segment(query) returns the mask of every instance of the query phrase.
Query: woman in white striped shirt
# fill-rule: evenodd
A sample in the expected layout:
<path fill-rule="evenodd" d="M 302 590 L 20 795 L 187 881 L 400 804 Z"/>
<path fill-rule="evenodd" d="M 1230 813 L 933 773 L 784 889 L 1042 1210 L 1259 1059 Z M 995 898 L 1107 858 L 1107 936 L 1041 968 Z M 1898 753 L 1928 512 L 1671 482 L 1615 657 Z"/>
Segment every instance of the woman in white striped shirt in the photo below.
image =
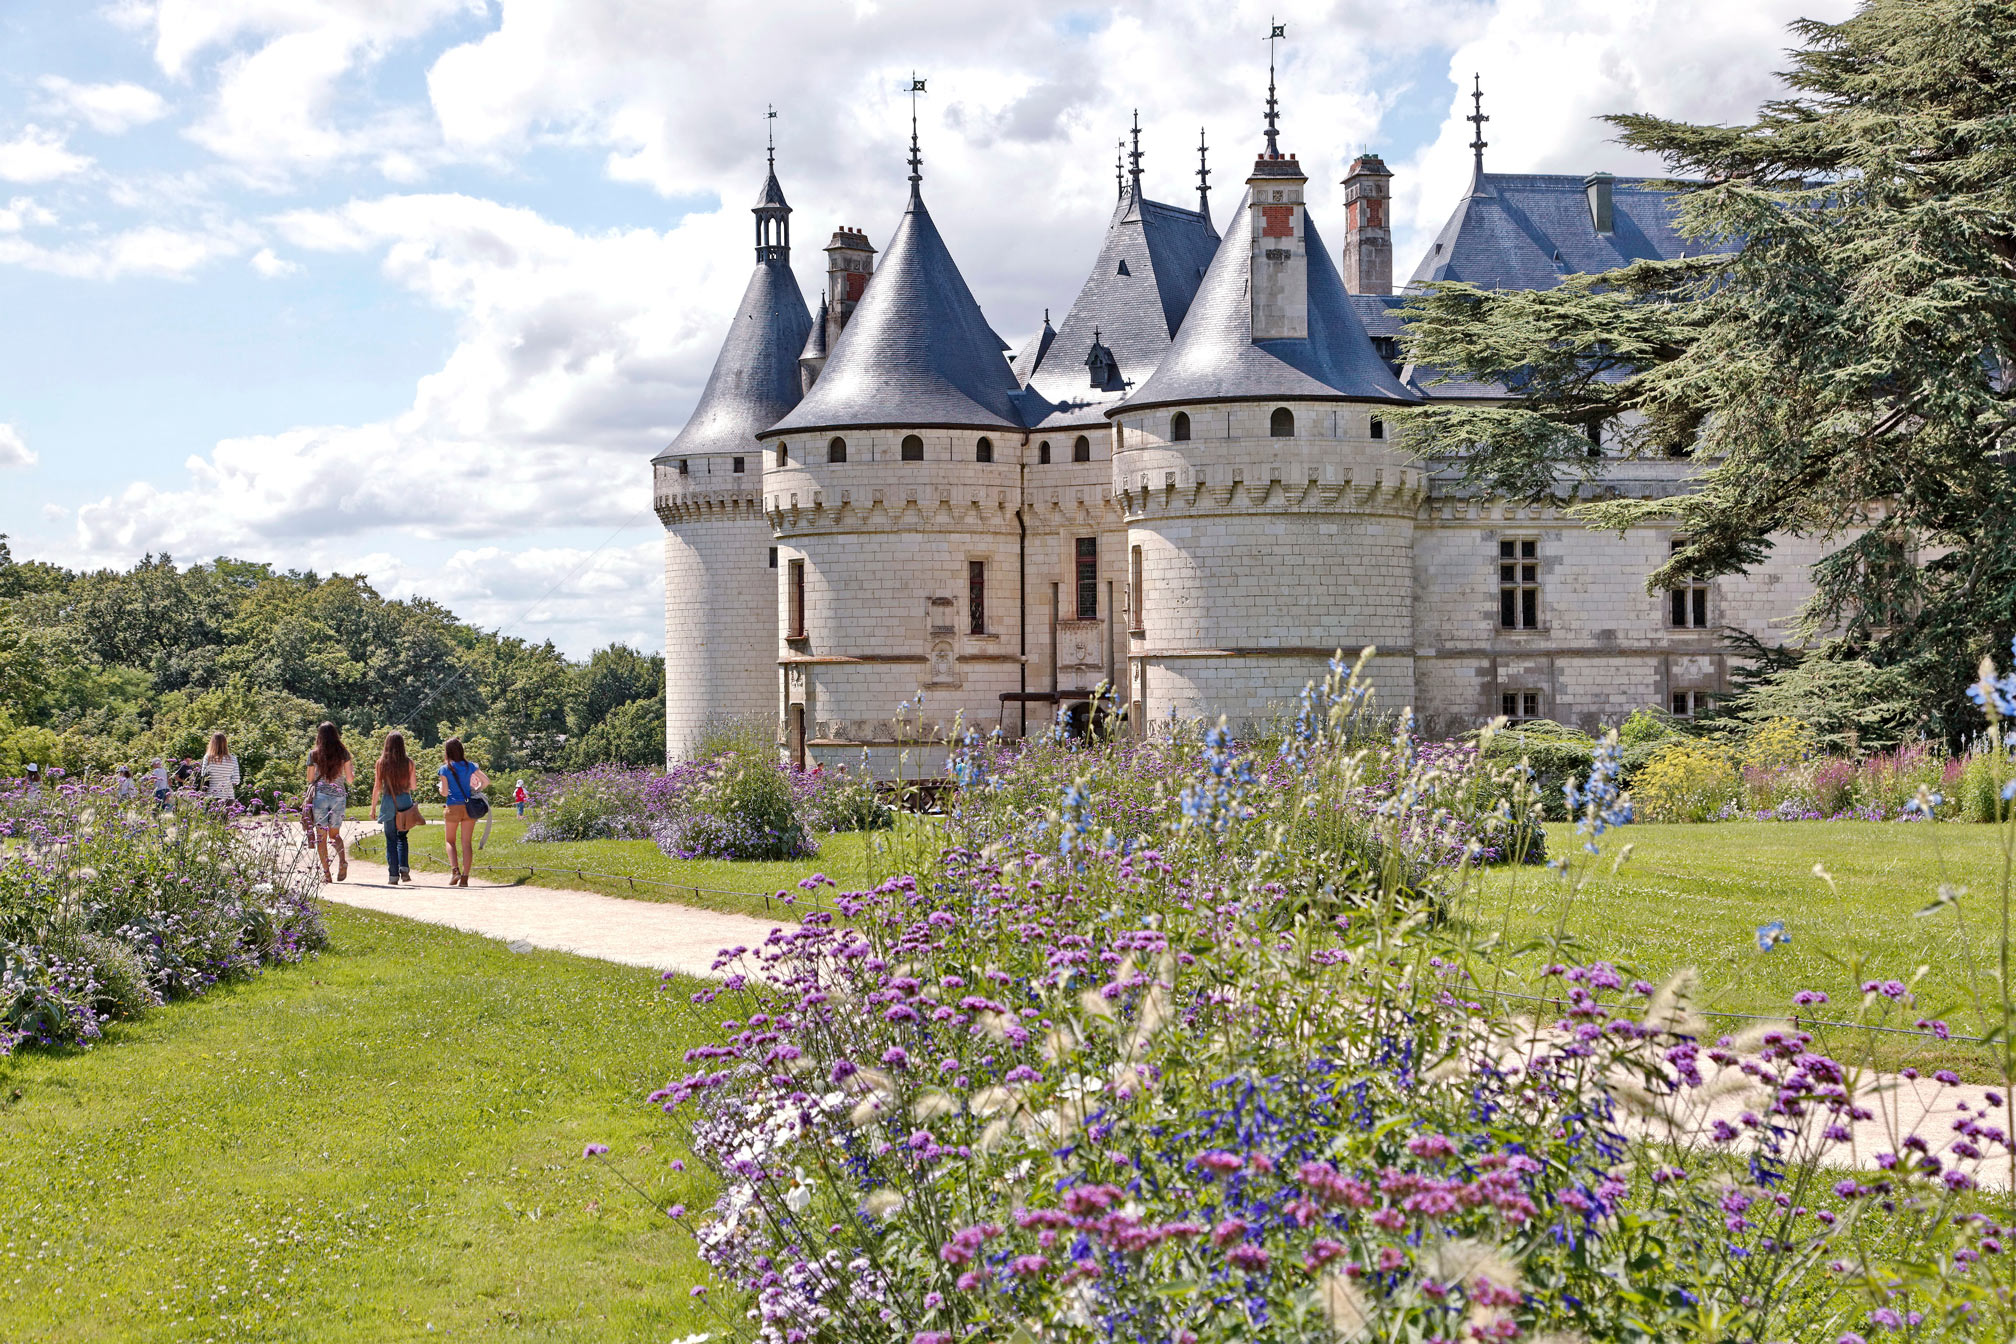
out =
<path fill-rule="evenodd" d="M 234 801 L 236 788 L 240 782 L 240 768 L 236 757 L 229 752 L 226 734 L 218 730 L 212 736 L 208 752 L 199 766 L 198 773 L 202 781 L 202 791 L 211 800 Z"/>

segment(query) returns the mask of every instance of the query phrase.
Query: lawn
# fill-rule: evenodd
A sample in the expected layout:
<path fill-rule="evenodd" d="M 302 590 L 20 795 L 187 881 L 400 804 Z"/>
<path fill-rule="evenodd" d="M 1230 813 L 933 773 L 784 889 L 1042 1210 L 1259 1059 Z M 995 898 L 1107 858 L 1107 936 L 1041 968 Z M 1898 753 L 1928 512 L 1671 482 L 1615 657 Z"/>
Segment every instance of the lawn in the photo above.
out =
<path fill-rule="evenodd" d="M 669 859 L 650 841 L 527 842 L 522 838 L 528 822 L 501 810 L 496 814 L 486 846 L 476 854 L 476 872 L 487 880 L 586 891 L 769 917 L 785 909 L 774 899 L 780 891 L 803 901 L 797 882 L 821 871 L 834 879 L 842 891 L 863 889 L 896 872 L 913 872 L 915 864 L 897 864 L 889 854 L 890 832 L 822 834 L 819 853 L 809 859 L 774 862 Z M 415 832 L 411 856 L 416 867 L 448 870 L 437 810 L 429 809 L 429 825 Z M 382 865 L 383 839 L 376 835 L 356 845 L 352 859 Z M 929 826 L 923 819 L 905 817 L 904 833 L 907 837 Z"/>
<path fill-rule="evenodd" d="M 1459 920 L 1473 932 L 1498 934 L 1511 947 L 1566 929 L 1584 957 L 1603 957 L 1655 981 L 1685 966 L 1699 970 L 1704 988 L 1698 1006 L 1731 1012 L 1785 1014 L 1799 989 L 1825 990 L 1832 1001 L 1817 1013 L 1836 1019 L 1854 1015 L 1866 979 L 1911 980 L 1926 967 L 1915 989 L 1923 1015 L 1947 1018 L 1954 1033 L 1978 1033 L 1973 985 L 1990 994 L 1999 945 L 2000 832 L 1992 826 L 1957 824 L 1830 822 L 1793 823 L 1732 822 L 1709 825 L 1631 825 L 1605 836 L 1596 876 L 1571 904 L 1560 879 L 1544 869 L 1488 869 L 1458 905 Z M 1876 1042 L 1882 1063 L 1980 1065 L 1964 1046 L 1923 1048 L 1910 1038 L 1886 1037 Z M 1569 825 L 1549 826 L 1551 852 L 1586 859 Z M 1943 884 L 1968 891 L 1955 906 L 1921 917 Z M 1782 919 L 1791 941 L 1760 950 L 1758 928 Z M 1610 864 L 1626 843 L 1632 852 L 1613 877 Z M 1832 885 L 1814 873 L 1816 862 L 1833 878 Z"/>
<path fill-rule="evenodd" d="M 581 1149 L 594 1140 L 660 1204 L 709 1202 L 695 1178 L 670 1172 L 677 1134 L 642 1096 L 677 1071 L 695 1021 L 683 993 L 661 994 L 653 973 L 551 953 L 516 954 L 492 940 L 331 905 L 326 912 L 335 947 L 317 958 L 116 1028 L 95 1050 L 65 1055 L 23 1054 L 0 1067 L 0 1339 L 32 1341 L 369 1341 L 423 1338 L 582 1340 L 673 1338 L 706 1325 L 685 1290 L 700 1277 L 691 1241 Z"/>

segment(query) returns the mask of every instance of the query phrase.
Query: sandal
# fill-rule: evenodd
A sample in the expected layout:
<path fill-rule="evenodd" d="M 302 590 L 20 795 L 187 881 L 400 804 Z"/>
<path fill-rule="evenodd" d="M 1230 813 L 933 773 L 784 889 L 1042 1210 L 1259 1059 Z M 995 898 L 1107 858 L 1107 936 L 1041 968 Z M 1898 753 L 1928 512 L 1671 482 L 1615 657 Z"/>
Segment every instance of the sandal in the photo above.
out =
<path fill-rule="evenodd" d="M 336 881 L 340 882 L 347 881 L 348 871 L 347 856 L 339 856 L 339 866 L 337 874 Z"/>

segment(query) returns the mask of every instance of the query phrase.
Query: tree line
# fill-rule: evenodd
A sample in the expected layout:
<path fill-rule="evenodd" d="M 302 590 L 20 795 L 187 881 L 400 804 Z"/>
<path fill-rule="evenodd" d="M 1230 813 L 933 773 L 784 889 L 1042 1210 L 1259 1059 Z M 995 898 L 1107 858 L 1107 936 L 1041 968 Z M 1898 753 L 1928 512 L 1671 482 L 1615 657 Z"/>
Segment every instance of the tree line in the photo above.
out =
<path fill-rule="evenodd" d="M 248 787 L 264 795 L 297 791 L 313 727 L 326 719 L 340 724 L 358 755 L 369 759 L 382 732 L 401 728 L 424 762 L 448 736 L 459 736 L 495 776 L 604 763 L 657 764 L 664 754 L 663 660 L 616 643 L 576 662 L 554 647 L 471 626 L 432 600 L 386 600 L 361 577 L 293 570 L 233 558 L 180 566 L 168 555 L 148 555 L 130 569 L 78 572 L 36 560 L 16 560 L 0 535 L 0 775 L 16 775 L 30 761 L 76 773 L 202 754 L 212 731 L 228 733 Z"/>

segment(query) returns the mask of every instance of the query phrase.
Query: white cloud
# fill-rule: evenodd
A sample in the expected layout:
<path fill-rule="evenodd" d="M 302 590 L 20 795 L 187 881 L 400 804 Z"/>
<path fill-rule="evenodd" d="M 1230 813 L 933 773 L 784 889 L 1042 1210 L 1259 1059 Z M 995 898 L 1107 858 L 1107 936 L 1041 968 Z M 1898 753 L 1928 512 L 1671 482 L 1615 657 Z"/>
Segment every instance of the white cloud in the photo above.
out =
<path fill-rule="evenodd" d="M 419 380 L 411 408 L 393 420 L 358 426 L 322 426 L 227 440 L 187 463 L 187 482 L 171 489 L 140 482 L 78 510 L 79 537 L 86 546 L 121 554 L 147 549 L 273 548 L 395 529 L 416 537 L 473 540 L 561 527 L 609 527 L 650 518 L 647 457 L 667 439 L 704 378 L 750 262 L 719 216 L 693 216 L 671 232 L 576 233 L 529 212 L 461 196 L 432 194 L 354 202 L 338 210 L 288 214 L 273 223 L 289 244 L 310 251 L 383 251 L 386 276 L 458 319 L 458 343 L 442 367 Z"/>
<path fill-rule="evenodd" d="M 34 467 L 39 460 L 37 454 L 28 448 L 19 431 L 12 424 L 0 423 L 0 469 Z"/>
<path fill-rule="evenodd" d="M 129 82 L 94 84 L 81 84 L 60 76 L 46 75 L 38 81 L 45 94 L 44 107 L 59 114 L 67 114 L 81 118 L 102 134 L 116 135 L 165 116 L 169 110 L 166 101 L 151 89 Z"/>
<path fill-rule="evenodd" d="M 90 157 L 76 154 L 68 149 L 66 137 L 60 132 L 29 124 L 11 140 L 0 141 L 0 179 L 32 183 L 50 181 L 75 175 L 90 167 L 93 161 Z"/>
<path fill-rule="evenodd" d="M 18 233 L 29 227 L 53 225 L 56 221 L 54 213 L 39 205 L 31 197 L 17 196 L 8 201 L 4 207 L 0 207 L 0 233 Z"/>
<path fill-rule="evenodd" d="M 280 278 L 299 273 L 302 269 L 299 264 L 279 257 L 271 248 L 262 248 L 251 257 L 250 265 L 262 277 L 270 279 Z"/>
<path fill-rule="evenodd" d="M 663 642 L 662 543 L 655 536 L 638 541 L 641 529 L 658 530 L 654 518 L 600 546 L 482 546 L 456 550 L 442 562 L 422 565 L 388 553 L 372 553 L 346 567 L 364 572 L 380 592 L 393 597 L 424 596 L 440 602 L 475 624 L 533 638 L 548 638 L 576 657 L 615 639 L 653 650 Z"/>
<path fill-rule="evenodd" d="M 51 522 L 60 523 L 65 521 L 70 517 L 70 512 L 66 507 L 52 503 L 45 503 L 42 507 L 41 512 L 44 519 Z"/>
<path fill-rule="evenodd" d="M 100 238 L 88 237 L 82 242 L 56 248 L 36 245 L 0 229 L 0 262 L 75 279 L 110 281 L 132 276 L 183 279 L 212 262 L 245 252 L 256 236 L 246 225 L 224 224 L 208 230 L 186 230 L 147 224 Z"/>

